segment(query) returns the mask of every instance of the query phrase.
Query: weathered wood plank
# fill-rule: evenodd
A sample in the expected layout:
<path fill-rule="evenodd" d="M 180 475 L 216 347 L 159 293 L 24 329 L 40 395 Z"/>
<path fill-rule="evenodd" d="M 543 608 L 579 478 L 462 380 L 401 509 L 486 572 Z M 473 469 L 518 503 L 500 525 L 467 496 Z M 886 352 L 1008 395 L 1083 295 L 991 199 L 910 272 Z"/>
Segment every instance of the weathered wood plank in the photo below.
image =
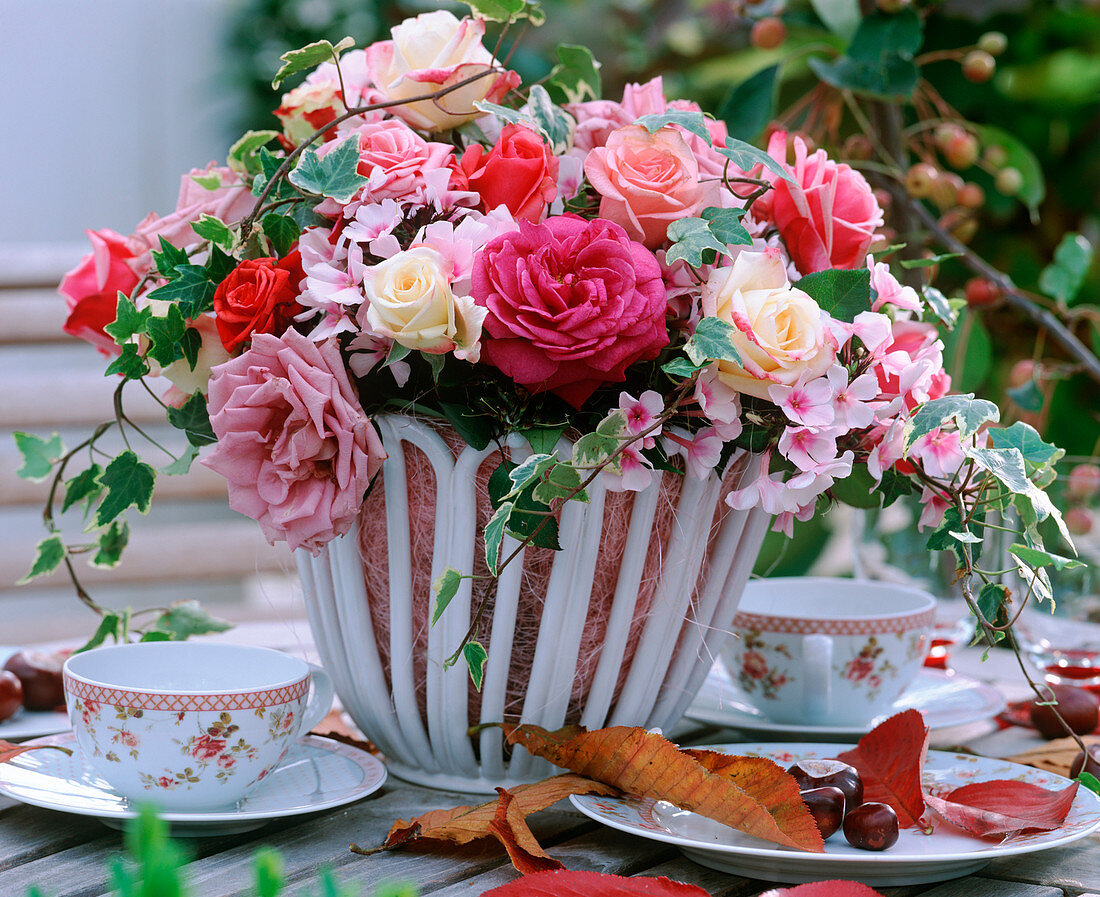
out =
<path fill-rule="evenodd" d="M 1064 897 L 1062 889 L 1007 881 L 997 881 L 977 876 L 969 876 L 940 884 L 925 893 L 921 897 Z"/>
<path fill-rule="evenodd" d="M 1100 890 L 1100 836 L 1093 835 L 1065 847 L 995 860 L 981 872 L 981 876 L 1003 880 L 1013 880 L 1043 885 L 1049 885 L 1085 891 Z"/>
<path fill-rule="evenodd" d="M 685 858 L 679 857 L 635 873 L 636 876 L 665 877 L 671 880 L 695 885 L 705 890 L 713 897 L 745 897 L 756 894 L 774 886 L 769 884 L 762 888 L 761 882 L 740 878 L 729 873 L 703 867 Z"/>
<path fill-rule="evenodd" d="M 41 858 L 47 858 L 56 853 L 102 836 L 105 832 L 103 827 L 96 819 L 37 809 L 13 802 L 14 806 L 0 812 L 0 874 L 14 868 Z"/>

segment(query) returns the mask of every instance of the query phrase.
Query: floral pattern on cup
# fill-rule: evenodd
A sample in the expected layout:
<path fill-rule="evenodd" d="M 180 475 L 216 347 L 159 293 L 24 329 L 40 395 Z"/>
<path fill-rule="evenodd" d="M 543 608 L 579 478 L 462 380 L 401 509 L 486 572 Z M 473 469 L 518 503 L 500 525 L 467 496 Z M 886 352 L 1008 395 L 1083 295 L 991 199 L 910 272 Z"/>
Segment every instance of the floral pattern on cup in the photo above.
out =
<path fill-rule="evenodd" d="M 856 654 L 838 668 L 839 675 L 850 682 L 866 686 L 867 699 L 872 701 L 876 698 L 886 679 L 893 679 L 897 677 L 898 669 L 888 658 L 883 656 L 884 650 L 877 637 L 872 636 L 861 646 Z"/>
<path fill-rule="evenodd" d="M 774 664 L 769 662 L 766 652 L 773 652 L 789 660 L 791 656 L 789 649 L 782 643 L 769 646 L 760 637 L 760 632 L 750 631 L 743 635 L 743 648 L 738 674 L 738 683 L 745 692 L 751 694 L 759 689 L 763 698 L 773 700 L 777 698 L 779 690 L 789 682 L 795 681 L 789 674 L 788 668 L 778 669 Z"/>

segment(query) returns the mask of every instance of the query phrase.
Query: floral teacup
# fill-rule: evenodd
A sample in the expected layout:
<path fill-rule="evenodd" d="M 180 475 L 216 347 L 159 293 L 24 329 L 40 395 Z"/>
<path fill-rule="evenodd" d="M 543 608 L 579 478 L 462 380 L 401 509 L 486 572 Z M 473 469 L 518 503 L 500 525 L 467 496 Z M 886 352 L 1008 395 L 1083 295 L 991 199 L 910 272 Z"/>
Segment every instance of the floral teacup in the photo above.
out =
<path fill-rule="evenodd" d="M 290 655 L 264 648 L 216 643 L 152 642 L 104 647 L 71 656 L 62 668 L 66 700 L 77 743 L 85 762 L 120 794 L 134 801 L 147 801 L 166 811 L 197 811 L 231 807 L 278 766 L 294 741 L 322 720 L 332 703 L 333 689 L 329 676 L 318 668 Z"/>
<path fill-rule="evenodd" d="M 916 675 L 924 659 L 936 607 L 935 598 L 918 590 L 881 582 L 802 577 L 757 580 L 747 585 L 733 623 L 734 634 L 722 656 L 748 701 L 774 722 L 818 726 L 860 726 L 887 712 Z"/>

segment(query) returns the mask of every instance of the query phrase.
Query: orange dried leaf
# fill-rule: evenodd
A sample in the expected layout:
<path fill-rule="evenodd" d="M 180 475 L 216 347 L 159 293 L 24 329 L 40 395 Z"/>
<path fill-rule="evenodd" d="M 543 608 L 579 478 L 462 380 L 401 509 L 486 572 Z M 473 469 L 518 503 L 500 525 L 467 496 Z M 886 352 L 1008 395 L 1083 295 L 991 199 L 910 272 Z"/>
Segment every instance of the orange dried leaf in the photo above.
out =
<path fill-rule="evenodd" d="M 907 827 L 917 825 L 925 811 L 921 776 L 928 749 L 929 731 L 920 712 L 910 708 L 887 719 L 862 738 L 853 749 L 838 755 L 838 759 L 856 768 L 864 784 L 864 801 L 886 803 L 894 809 L 898 816 L 900 826 Z"/>
<path fill-rule="evenodd" d="M 801 807 L 808 823 L 799 822 L 787 830 L 781 827 L 766 807 L 725 775 L 715 774 L 662 737 L 636 727 L 612 727 L 589 732 L 574 725 L 554 732 L 530 725 L 514 726 L 505 724 L 503 728 L 509 742 L 523 746 L 531 753 L 583 776 L 600 781 L 633 795 L 667 801 L 757 837 L 782 845 L 815 852 L 824 852 L 823 841 L 807 810 Z"/>
<path fill-rule="evenodd" d="M 0 764 L 7 762 L 24 753 L 29 751 L 49 748 L 61 751 L 71 756 L 72 752 L 71 749 L 57 745 L 39 745 L 15 744 L 0 740 Z"/>
<path fill-rule="evenodd" d="M 800 795 L 797 782 L 782 767 L 767 758 L 738 756 L 703 750 L 682 750 L 683 753 L 693 758 L 712 773 L 726 776 L 738 787 L 758 802 L 770 813 L 781 830 L 791 835 L 812 839 L 812 832 L 819 832 L 813 817 L 808 811 Z"/>
<path fill-rule="evenodd" d="M 565 868 L 560 862 L 547 855 L 527 825 L 525 816 L 517 807 L 514 795 L 505 789 L 498 787 L 499 801 L 495 815 L 489 826 L 490 832 L 504 846 L 514 867 L 523 875 Z"/>

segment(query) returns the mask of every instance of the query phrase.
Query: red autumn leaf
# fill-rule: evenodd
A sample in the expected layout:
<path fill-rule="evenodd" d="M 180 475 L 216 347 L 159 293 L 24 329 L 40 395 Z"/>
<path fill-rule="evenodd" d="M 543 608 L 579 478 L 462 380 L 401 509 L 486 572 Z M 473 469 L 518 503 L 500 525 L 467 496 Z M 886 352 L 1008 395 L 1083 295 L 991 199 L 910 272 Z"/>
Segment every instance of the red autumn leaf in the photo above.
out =
<path fill-rule="evenodd" d="M 930 807 L 947 821 L 972 834 L 980 836 L 1014 834 L 1024 832 L 1049 831 L 1062 826 L 1080 786 L 1075 782 L 1058 791 L 1051 791 L 1034 784 L 1007 780 L 994 780 L 972 783 L 958 788 L 941 798 L 926 793 L 925 800 Z"/>
<path fill-rule="evenodd" d="M 774 889 L 763 893 L 758 897 L 883 897 L 880 893 L 864 884 L 852 881 L 840 880 L 831 880 L 805 884 L 790 888 Z"/>
<path fill-rule="evenodd" d="M 626 878 L 609 874 L 584 871 L 570 871 L 562 870 L 536 873 L 484 892 L 482 897 L 676 897 L 709 897 L 706 891 L 697 886 L 673 881 L 663 877 L 658 878 L 646 877 Z"/>
<path fill-rule="evenodd" d="M 802 826 L 812 825 L 816 831 L 814 820 L 806 811 L 805 805 L 800 796 L 797 782 L 780 766 L 767 758 L 736 756 L 709 751 L 684 749 L 680 752 L 693 758 L 711 772 L 729 777 L 736 785 L 765 807 L 775 820 L 780 829 L 789 833 L 800 830 Z"/>
<path fill-rule="evenodd" d="M 71 756 L 72 752 L 71 749 L 56 745 L 41 745 L 15 744 L 0 740 L 0 764 L 7 762 L 24 753 L 29 751 L 49 748 L 61 751 Z"/>
<path fill-rule="evenodd" d="M 662 737 L 638 727 L 611 727 L 590 732 L 576 725 L 551 732 L 533 725 L 513 726 L 505 724 L 503 728 L 509 743 L 522 745 L 531 753 L 583 776 L 603 782 L 629 794 L 667 801 L 757 837 L 786 846 L 814 852 L 824 852 L 824 845 L 816 825 L 801 799 L 776 813 L 792 821 L 788 828 L 781 828 L 773 814 L 760 802 L 724 775 L 712 773 L 695 759 Z"/>
<path fill-rule="evenodd" d="M 900 827 L 908 827 L 918 824 L 925 810 L 921 776 L 928 749 L 929 731 L 920 712 L 913 708 L 890 717 L 862 738 L 853 749 L 838 755 L 838 759 L 856 768 L 864 784 L 864 801 L 888 803 L 898 815 Z"/>
<path fill-rule="evenodd" d="M 546 855 L 526 823 L 526 815 L 543 809 L 570 795 L 591 793 L 610 795 L 619 793 L 613 787 L 575 775 L 560 775 L 536 783 L 518 786 L 509 791 L 498 789 L 498 798 L 478 805 L 429 811 L 411 820 L 395 821 L 382 846 L 371 849 L 352 846 L 353 852 L 366 855 L 422 841 L 438 844 L 463 845 L 479 839 L 494 837 L 504 846 L 518 871 L 524 872 L 560 868 L 560 863 Z"/>

